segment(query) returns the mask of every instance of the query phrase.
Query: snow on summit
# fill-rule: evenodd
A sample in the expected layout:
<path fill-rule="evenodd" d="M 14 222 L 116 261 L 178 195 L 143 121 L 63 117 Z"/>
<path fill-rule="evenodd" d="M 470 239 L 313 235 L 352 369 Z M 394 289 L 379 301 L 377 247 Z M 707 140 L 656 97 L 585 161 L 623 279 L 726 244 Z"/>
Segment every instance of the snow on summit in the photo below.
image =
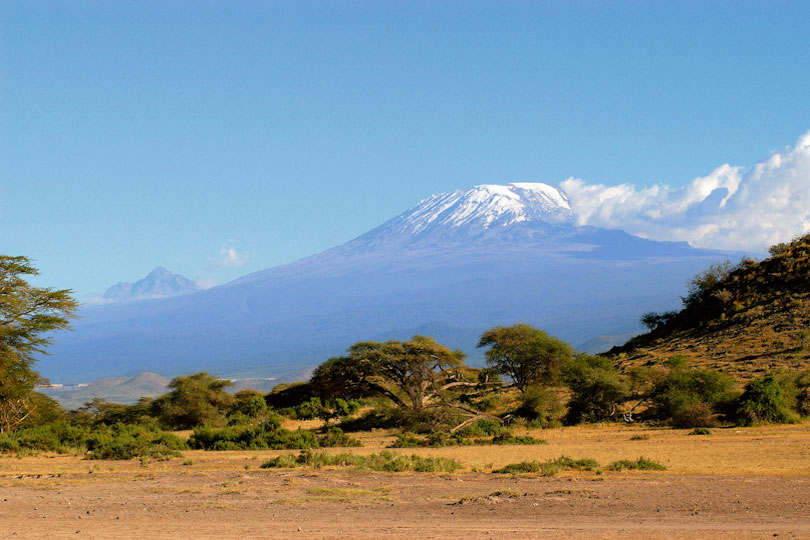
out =
<path fill-rule="evenodd" d="M 398 218 L 412 233 L 416 234 L 435 227 L 444 227 L 457 228 L 468 226 L 485 229 L 496 226 L 505 227 L 518 222 L 536 220 L 553 223 L 567 222 L 572 219 L 571 208 L 567 196 L 559 189 L 543 183 L 513 183 L 506 185 L 484 184 L 465 190 L 459 190 L 449 193 L 435 195 L 424 200 Z"/>

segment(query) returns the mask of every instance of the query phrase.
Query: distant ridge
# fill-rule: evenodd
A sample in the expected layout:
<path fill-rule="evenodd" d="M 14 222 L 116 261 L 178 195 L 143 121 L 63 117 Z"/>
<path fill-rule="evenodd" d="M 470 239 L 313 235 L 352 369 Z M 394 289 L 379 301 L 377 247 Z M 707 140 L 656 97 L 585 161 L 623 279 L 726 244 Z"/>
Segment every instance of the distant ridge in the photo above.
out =
<path fill-rule="evenodd" d="M 181 275 L 172 273 L 161 265 L 154 269 L 144 278 L 133 283 L 121 282 L 107 289 L 102 297 L 106 301 L 121 302 L 146 299 L 163 298 L 191 293 L 200 290 L 199 286 L 193 281 Z"/>
<path fill-rule="evenodd" d="M 142 397 L 156 397 L 168 391 L 169 380 L 155 373 L 146 372 L 135 376 L 127 377 L 110 377 L 91 382 L 83 386 L 51 387 L 40 388 L 39 391 L 59 401 L 62 406 L 68 409 L 74 409 L 79 407 L 95 398 L 101 398 L 114 403 L 129 404 L 134 404 Z"/>

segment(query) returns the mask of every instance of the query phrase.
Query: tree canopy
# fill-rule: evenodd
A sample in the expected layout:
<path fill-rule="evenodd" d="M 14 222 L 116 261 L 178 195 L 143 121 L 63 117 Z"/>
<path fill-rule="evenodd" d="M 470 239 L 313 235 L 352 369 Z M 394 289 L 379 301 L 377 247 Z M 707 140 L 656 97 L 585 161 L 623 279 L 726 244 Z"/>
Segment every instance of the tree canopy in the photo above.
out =
<path fill-rule="evenodd" d="M 555 382 L 559 377 L 561 366 L 573 356 L 573 350 L 570 345 L 549 335 L 545 332 L 524 323 L 520 323 L 510 326 L 497 326 L 485 332 L 479 340 L 478 347 L 492 346 L 485 354 L 488 364 L 497 372 L 511 378 L 513 384 L 523 392 L 531 385 Z"/>
<path fill-rule="evenodd" d="M 25 276 L 35 276 L 39 273 L 27 257 L 0 255 L 0 432 L 9 430 L 21 424 L 35 410 L 36 402 L 30 398 L 36 384 L 42 380 L 39 373 L 33 369 L 36 353 L 46 354 L 45 348 L 51 341 L 50 332 L 67 328 L 79 304 L 71 295 L 73 291 L 34 287 L 26 281 Z"/>

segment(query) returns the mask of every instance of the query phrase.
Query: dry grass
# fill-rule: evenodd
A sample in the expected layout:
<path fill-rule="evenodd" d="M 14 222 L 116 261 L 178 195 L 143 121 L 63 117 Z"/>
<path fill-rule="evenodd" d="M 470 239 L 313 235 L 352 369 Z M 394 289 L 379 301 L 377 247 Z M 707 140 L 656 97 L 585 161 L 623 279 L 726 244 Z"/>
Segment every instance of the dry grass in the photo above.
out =
<path fill-rule="evenodd" d="M 591 426 L 579 426 L 545 430 L 531 430 L 526 433 L 547 439 L 548 445 L 516 446 L 458 446 L 442 448 L 427 448 L 391 449 L 392 453 L 416 454 L 425 457 L 444 457 L 456 460 L 466 466 L 462 471 L 490 471 L 508 464 L 532 460 L 541 462 L 564 455 L 575 459 L 590 458 L 606 464 L 643 455 L 666 466 L 668 471 L 660 474 L 748 474 L 809 475 L 808 460 L 810 456 L 810 422 L 799 424 L 715 429 L 711 437 L 688 436 L 689 431 L 608 424 Z M 0 487 L 23 484 L 40 486 L 43 490 L 73 482 L 92 482 L 102 478 L 106 481 L 127 481 L 152 480 L 166 470 L 197 477 L 216 472 L 242 470 L 247 463 L 252 471 L 266 460 L 286 451 L 229 451 L 221 452 L 187 451 L 182 458 L 152 462 L 143 467 L 137 460 L 111 463 L 89 463 L 76 456 L 60 455 L 43 455 L 18 458 L 11 456 L 0 456 Z M 361 448 L 324 450 L 328 452 L 348 452 L 365 455 L 377 452 L 390 445 L 394 438 L 391 432 L 378 431 L 359 434 L 365 446 Z M 192 465 L 182 465 L 190 459 L 194 461 Z"/>

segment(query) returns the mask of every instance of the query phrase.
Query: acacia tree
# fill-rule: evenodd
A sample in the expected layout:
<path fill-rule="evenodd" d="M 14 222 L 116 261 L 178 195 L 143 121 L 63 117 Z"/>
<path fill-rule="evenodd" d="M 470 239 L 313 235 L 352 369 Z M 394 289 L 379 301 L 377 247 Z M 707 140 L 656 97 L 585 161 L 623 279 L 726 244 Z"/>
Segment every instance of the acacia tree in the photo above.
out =
<path fill-rule="evenodd" d="M 524 323 L 519 323 L 508 327 L 497 326 L 485 332 L 479 340 L 478 347 L 492 346 L 485 353 L 487 362 L 496 372 L 508 376 L 519 390 L 525 393 L 528 387 L 534 384 L 543 384 L 556 382 L 559 376 L 561 366 L 573 356 L 573 350 L 570 345 L 549 335 L 545 332 Z"/>
<path fill-rule="evenodd" d="M 368 342 L 359 342 L 351 346 L 346 356 L 333 358 L 322 364 L 316 369 L 310 382 L 315 392 L 325 397 L 346 399 L 374 395 L 386 397 L 401 409 L 419 412 L 432 407 L 443 407 L 452 408 L 467 418 L 457 429 L 478 418 L 491 416 L 469 407 L 458 400 L 460 389 L 474 389 L 501 384 L 468 379 L 464 374 L 463 363 L 464 354 L 459 351 L 451 351 L 431 338 L 417 335 L 408 341 Z"/>
<path fill-rule="evenodd" d="M 175 377 L 169 384 L 170 392 L 159 397 L 153 402 L 153 406 L 164 424 L 173 429 L 189 429 L 200 426 L 221 424 L 225 413 L 232 406 L 234 399 L 224 388 L 232 385 L 231 381 L 218 378 L 205 372 L 202 372 L 183 377 Z"/>
<path fill-rule="evenodd" d="M 71 297 L 72 291 L 33 287 L 23 277 L 38 275 L 38 271 L 25 256 L 0 256 L 0 432 L 11 430 L 23 423 L 35 410 L 35 400 L 31 399 L 33 388 L 43 379 L 33 368 L 36 353 L 46 354 L 45 348 L 51 341 L 50 332 L 67 328 L 78 306 L 77 301 Z"/>

